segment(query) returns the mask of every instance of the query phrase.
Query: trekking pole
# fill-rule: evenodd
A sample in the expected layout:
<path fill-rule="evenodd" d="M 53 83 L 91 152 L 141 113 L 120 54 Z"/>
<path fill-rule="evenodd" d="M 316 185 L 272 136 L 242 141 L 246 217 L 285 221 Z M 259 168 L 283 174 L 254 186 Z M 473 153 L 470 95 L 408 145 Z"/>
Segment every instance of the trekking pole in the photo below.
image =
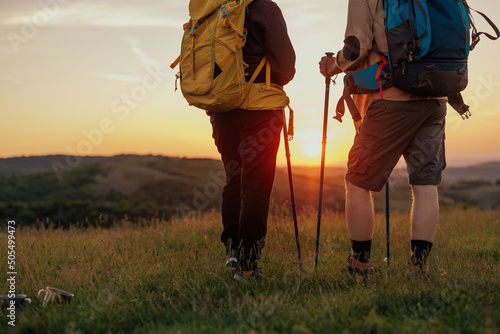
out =
<path fill-rule="evenodd" d="M 296 243 L 298 253 L 299 265 L 301 262 L 301 254 L 299 238 L 297 218 L 294 191 L 291 165 L 289 145 L 289 138 L 287 130 L 286 118 L 283 114 L 283 122 L 284 120 L 283 126 L 284 142 L 287 162 L 287 166 L 289 182 L 291 201 L 292 210 L 294 223 Z"/>
<path fill-rule="evenodd" d="M 322 210 L 323 188 L 325 162 L 326 146 L 327 130 L 328 114 L 329 96 L 331 77 L 325 76 L 325 93 L 324 116 L 323 126 L 322 149 L 321 163 L 320 174 L 320 180 L 319 197 L 317 219 L 317 226 L 316 247 L 315 266 L 315 270 L 317 269 L 318 261 L 319 245 L 320 233 L 320 229 Z M 327 60 L 325 65 L 328 69 L 328 60 L 333 60 L 332 57 L 335 54 L 331 52 L 326 52 Z"/>
<path fill-rule="evenodd" d="M 386 184 L 386 235 L 387 255 L 387 265 L 389 268 L 390 262 L 390 218 L 389 197 L 389 179 Z"/>

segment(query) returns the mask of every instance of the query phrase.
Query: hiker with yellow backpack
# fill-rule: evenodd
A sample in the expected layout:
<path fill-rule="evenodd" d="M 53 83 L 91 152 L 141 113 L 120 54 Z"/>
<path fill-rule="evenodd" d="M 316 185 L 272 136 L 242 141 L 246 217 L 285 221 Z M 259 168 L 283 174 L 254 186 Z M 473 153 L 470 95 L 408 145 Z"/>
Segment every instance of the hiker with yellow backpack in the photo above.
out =
<path fill-rule="evenodd" d="M 270 198 L 275 176 L 276 157 L 284 124 L 284 109 L 290 102 L 282 87 L 293 79 L 295 72 L 295 53 L 289 38 L 284 18 L 278 5 L 270 0 L 189 0 L 190 21 L 185 24 L 180 57 L 172 66 L 180 65 L 181 91 L 191 105 L 207 111 L 212 125 L 214 140 L 222 159 L 226 175 L 226 183 L 223 189 L 221 210 L 223 229 L 221 240 L 225 245 L 227 253 L 226 271 L 239 280 L 261 280 L 263 276 L 258 264 L 265 241 Z"/>
<path fill-rule="evenodd" d="M 469 108 L 464 103 L 460 93 L 467 85 L 467 62 L 469 51 L 475 47 L 481 34 L 491 39 L 498 39 L 500 32 L 484 14 L 480 13 L 495 31 L 496 37 L 476 30 L 471 15 L 470 8 L 465 0 L 350 0 L 343 48 L 335 57 L 323 57 L 319 63 L 320 71 L 327 78 L 344 72 L 344 92 L 338 105 L 335 119 L 340 121 L 344 113 L 344 102 L 347 103 L 356 127 L 356 134 L 348 158 L 348 169 L 345 177 L 346 189 L 346 217 L 351 244 L 351 250 L 347 262 L 347 269 L 352 272 L 364 274 L 373 273 L 374 267 L 370 256 L 374 225 L 374 213 L 370 191 L 381 191 L 402 155 L 406 162 L 412 193 L 411 232 L 409 266 L 412 272 L 425 272 L 427 268 L 427 259 L 433 245 L 439 213 L 438 188 L 442 171 L 446 166 L 444 141 L 446 108 L 447 101 L 465 119 L 470 116 Z"/>

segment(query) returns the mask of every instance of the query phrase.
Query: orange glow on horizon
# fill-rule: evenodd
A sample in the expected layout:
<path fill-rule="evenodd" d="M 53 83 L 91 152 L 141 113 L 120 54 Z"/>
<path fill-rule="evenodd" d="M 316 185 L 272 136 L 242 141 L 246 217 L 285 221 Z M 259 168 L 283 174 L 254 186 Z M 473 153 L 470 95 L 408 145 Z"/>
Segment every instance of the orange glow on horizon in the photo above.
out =
<path fill-rule="evenodd" d="M 42 25 L 36 26 L 34 19 L 36 13 L 42 13 L 39 2 L 21 2 L 13 6 L 5 6 L 0 13 L 0 35 L 5 36 L 19 36 L 15 45 L 7 38 L 0 40 L 0 63 L 5 64 L 0 75 L 0 95 L 2 118 L 0 125 L 0 158 L 53 154 L 107 156 L 124 153 L 149 154 L 194 158 L 199 157 L 220 159 L 212 138 L 210 120 L 203 111 L 188 106 L 180 90 L 174 92 L 176 70 L 170 69 L 169 64 L 178 57 L 183 24 L 188 18 L 188 2 L 149 0 L 145 3 L 127 2 L 97 6 L 91 2 L 76 0 L 66 3 Z M 324 79 L 318 71 L 318 62 L 327 50 L 336 51 L 342 48 L 348 3 L 322 0 L 310 2 L 275 0 L 282 10 L 297 57 L 295 78 L 285 87 L 295 113 L 295 138 L 290 143 L 292 165 L 320 166 L 324 94 Z M 500 69 L 491 55 L 500 54 L 500 42 L 484 38 L 470 55 L 469 85 L 464 94 L 465 102 L 471 105 L 472 117 L 464 122 L 449 106 L 446 133 L 446 154 L 449 162 L 467 159 L 477 161 L 499 160 L 497 120 L 500 112 Z M 326 165 L 345 165 L 354 136 L 354 129 L 349 115 L 345 115 L 343 124 L 332 120 L 336 103 L 343 89 L 341 75 L 331 88 L 326 155 Z M 500 3 L 483 1 L 476 7 L 488 15 L 493 22 L 500 24 Z M 282 142 L 278 156 L 278 166 L 287 165 Z M 35 26 L 38 32 L 26 35 L 26 21 Z"/>

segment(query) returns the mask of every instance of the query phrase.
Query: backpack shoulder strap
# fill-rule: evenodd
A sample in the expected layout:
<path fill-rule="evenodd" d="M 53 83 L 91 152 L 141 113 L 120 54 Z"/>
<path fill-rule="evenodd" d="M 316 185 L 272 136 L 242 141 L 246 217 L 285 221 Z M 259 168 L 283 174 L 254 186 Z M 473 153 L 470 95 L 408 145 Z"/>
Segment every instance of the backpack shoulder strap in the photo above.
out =
<path fill-rule="evenodd" d="M 362 118 L 356 106 L 346 85 L 344 87 L 343 94 L 339 100 L 336 107 L 336 114 L 333 118 L 342 123 L 342 117 L 343 117 L 345 113 L 345 109 L 344 102 L 346 103 L 351 114 L 352 118 L 355 123 L 361 120 Z"/>
<path fill-rule="evenodd" d="M 263 57 L 261 61 L 255 70 L 252 76 L 248 82 L 246 88 L 247 93 L 250 89 L 250 87 L 253 83 L 259 74 L 262 70 L 265 64 L 266 65 L 267 63 L 266 70 L 266 88 L 268 91 L 270 88 L 270 71 L 271 73 L 270 65 L 266 58 L 267 57 Z M 268 88 L 269 85 L 269 89 Z"/>

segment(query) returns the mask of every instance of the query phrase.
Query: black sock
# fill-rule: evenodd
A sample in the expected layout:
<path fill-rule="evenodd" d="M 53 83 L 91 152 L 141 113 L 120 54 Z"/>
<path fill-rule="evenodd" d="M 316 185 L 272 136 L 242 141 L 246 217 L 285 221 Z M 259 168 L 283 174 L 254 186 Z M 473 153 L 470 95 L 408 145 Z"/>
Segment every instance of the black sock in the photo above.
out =
<path fill-rule="evenodd" d="M 411 240 L 411 262 L 416 265 L 416 264 L 420 264 L 421 265 L 426 264 L 428 256 L 430 252 L 433 245 L 433 243 L 427 241 L 421 240 Z"/>
<path fill-rule="evenodd" d="M 371 244 L 372 240 L 364 241 L 360 241 L 352 240 L 351 238 L 351 242 L 352 254 L 361 262 L 369 262 L 370 258 Z"/>

